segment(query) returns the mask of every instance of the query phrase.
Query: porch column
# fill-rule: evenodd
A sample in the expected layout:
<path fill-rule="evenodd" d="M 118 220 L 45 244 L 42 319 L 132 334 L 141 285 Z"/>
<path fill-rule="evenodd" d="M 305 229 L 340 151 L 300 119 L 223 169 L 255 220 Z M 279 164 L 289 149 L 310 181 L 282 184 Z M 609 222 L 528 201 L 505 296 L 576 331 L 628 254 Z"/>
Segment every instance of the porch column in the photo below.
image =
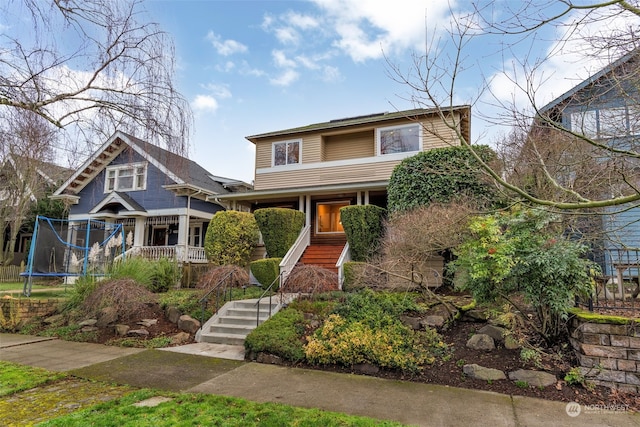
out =
<path fill-rule="evenodd" d="M 367 189 L 364 193 L 364 204 L 367 205 L 369 204 L 369 192 Z"/>
<path fill-rule="evenodd" d="M 311 223 L 311 199 L 310 195 L 307 195 L 306 198 L 306 208 L 305 206 L 306 214 L 306 225 L 310 225 Z"/>
<path fill-rule="evenodd" d="M 138 247 L 145 246 L 144 237 L 145 239 L 146 217 L 136 217 L 135 220 L 134 237 L 133 246 Z"/>
<path fill-rule="evenodd" d="M 356 193 L 356 203 L 357 205 L 361 205 L 362 204 L 362 200 L 361 193 L 362 192 L 358 191 Z"/>
<path fill-rule="evenodd" d="M 180 215 L 178 225 L 178 240 L 176 248 L 183 253 L 181 254 L 177 253 L 176 257 L 178 261 L 187 261 L 188 255 L 187 245 L 188 245 L 189 219 L 188 215 Z"/>

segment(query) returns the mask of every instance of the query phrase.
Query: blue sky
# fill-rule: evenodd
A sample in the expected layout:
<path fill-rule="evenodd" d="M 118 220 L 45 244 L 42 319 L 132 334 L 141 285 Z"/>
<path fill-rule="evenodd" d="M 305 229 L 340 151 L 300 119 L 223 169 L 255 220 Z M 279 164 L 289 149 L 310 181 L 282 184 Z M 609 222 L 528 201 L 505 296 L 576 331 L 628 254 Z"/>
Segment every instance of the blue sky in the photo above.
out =
<path fill-rule="evenodd" d="M 195 127 L 191 141 L 191 157 L 213 174 L 252 182 L 254 167 L 254 151 L 246 136 L 352 116 L 416 108 L 415 104 L 408 100 L 410 89 L 390 77 L 390 63 L 404 70 L 412 69 L 412 53 L 424 53 L 426 43 L 445 36 L 444 31 L 450 21 L 450 4 L 456 14 L 463 14 L 470 3 L 441 0 L 331 0 L 291 1 L 147 0 L 144 4 L 152 19 L 174 37 L 178 68 L 177 87 L 190 102 L 195 115 Z M 474 114 L 494 109 L 497 102 L 518 103 L 524 99 L 512 80 L 521 79 L 517 64 L 526 56 L 532 61 L 554 48 L 556 35 L 551 29 L 539 33 L 536 39 L 513 45 L 506 52 L 503 48 L 504 38 L 485 36 L 473 41 L 464 51 L 467 68 L 456 88 L 454 104 L 471 103 L 477 98 L 484 78 L 492 78 L 492 95 L 485 93 L 474 107 L 472 126 L 473 142 L 490 143 L 495 136 L 496 126 L 488 124 Z M 541 86 L 539 103 L 548 102 L 599 68 L 568 53 L 559 57 L 536 70 Z M 517 7 L 521 2 L 507 0 L 495 2 L 494 14 L 498 19 L 506 6 Z M 452 50 L 442 49 L 442 55 L 451 54 Z"/>

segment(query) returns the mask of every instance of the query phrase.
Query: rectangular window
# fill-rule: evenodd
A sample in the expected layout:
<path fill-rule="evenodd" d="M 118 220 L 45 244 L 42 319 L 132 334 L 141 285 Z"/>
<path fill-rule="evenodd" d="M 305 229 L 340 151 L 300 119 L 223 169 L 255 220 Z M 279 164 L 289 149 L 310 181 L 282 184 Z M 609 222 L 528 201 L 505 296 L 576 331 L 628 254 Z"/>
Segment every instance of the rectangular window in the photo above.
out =
<path fill-rule="evenodd" d="M 285 165 L 296 164 L 300 163 L 300 156 L 301 140 L 292 140 L 290 141 L 286 141 L 278 142 L 273 144 L 273 166 L 280 166 Z"/>
<path fill-rule="evenodd" d="M 571 114 L 571 131 L 584 135 L 588 138 L 593 138 L 597 137 L 597 127 L 596 110 L 589 110 L 591 111 L 577 112 Z"/>
<path fill-rule="evenodd" d="M 340 214 L 340 208 L 350 205 L 349 201 L 339 201 L 337 202 L 317 203 L 316 208 L 316 233 L 344 233 L 344 230 L 342 226 Z"/>
<path fill-rule="evenodd" d="M 627 117 L 626 107 L 620 107 L 616 108 L 599 109 L 599 138 L 612 138 L 618 136 L 624 136 L 628 134 Z"/>
<path fill-rule="evenodd" d="M 105 192 L 116 191 L 137 191 L 146 189 L 146 174 L 147 166 L 143 163 L 136 164 L 112 166 L 106 167 Z"/>
<path fill-rule="evenodd" d="M 379 155 L 420 151 L 422 146 L 421 135 L 421 126 L 418 124 L 407 125 L 390 127 L 377 129 L 378 151 Z"/>

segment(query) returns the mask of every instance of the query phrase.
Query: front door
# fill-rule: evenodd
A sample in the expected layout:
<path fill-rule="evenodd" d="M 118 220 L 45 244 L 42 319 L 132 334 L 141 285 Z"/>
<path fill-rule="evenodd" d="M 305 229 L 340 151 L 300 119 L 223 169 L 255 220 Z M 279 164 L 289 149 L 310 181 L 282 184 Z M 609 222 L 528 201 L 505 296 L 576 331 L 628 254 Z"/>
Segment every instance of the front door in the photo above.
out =
<path fill-rule="evenodd" d="M 350 201 L 336 201 L 334 202 L 318 202 L 316 205 L 316 234 L 331 234 L 344 233 L 344 231 L 340 217 L 340 208 L 350 205 Z"/>
<path fill-rule="evenodd" d="M 152 230 L 151 246 L 167 246 L 168 231 L 168 227 L 154 227 Z"/>

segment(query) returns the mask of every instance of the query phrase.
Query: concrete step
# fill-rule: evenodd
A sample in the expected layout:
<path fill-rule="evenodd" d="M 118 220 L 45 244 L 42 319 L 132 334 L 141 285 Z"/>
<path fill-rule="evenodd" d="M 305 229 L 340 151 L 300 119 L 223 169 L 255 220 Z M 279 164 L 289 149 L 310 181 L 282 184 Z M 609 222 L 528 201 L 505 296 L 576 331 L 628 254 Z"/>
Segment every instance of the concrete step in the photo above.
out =
<path fill-rule="evenodd" d="M 229 334 L 240 335 L 245 337 L 256 327 L 254 321 L 254 324 L 250 326 L 248 325 L 240 325 L 234 324 L 216 323 L 212 324 L 210 328 L 210 332 L 215 333 Z"/>
<path fill-rule="evenodd" d="M 221 316 L 219 319 L 219 323 L 224 324 L 229 324 L 242 325 L 251 326 L 255 327 L 257 323 L 256 315 L 250 318 L 242 316 Z M 259 324 L 263 323 L 264 321 L 262 318 L 259 322 Z"/>
<path fill-rule="evenodd" d="M 200 342 L 204 342 L 221 344 L 236 345 L 244 345 L 244 343 L 246 336 L 239 335 L 235 334 L 219 333 L 213 333 L 209 332 L 208 334 L 203 333 L 200 338 Z"/>

